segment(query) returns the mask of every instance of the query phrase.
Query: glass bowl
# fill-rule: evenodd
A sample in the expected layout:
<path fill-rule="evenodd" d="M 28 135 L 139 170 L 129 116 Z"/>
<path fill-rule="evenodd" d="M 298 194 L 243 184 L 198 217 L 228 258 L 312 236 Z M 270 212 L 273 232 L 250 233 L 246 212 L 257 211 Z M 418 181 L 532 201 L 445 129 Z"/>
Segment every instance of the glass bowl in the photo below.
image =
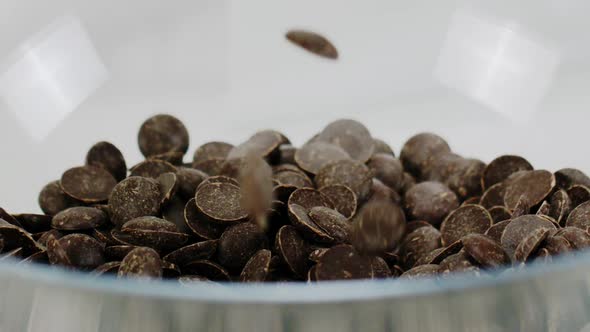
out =
<path fill-rule="evenodd" d="M 447 138 L 454 152 L 488 162 L 500 154 L 524 155 L 537 169 L 555 170 L 568 166 L 590 171 L 590 160 L 585 150 L 590 101 L 586 87 L 590 77 L 590 45 L 586 41 L 588 3 L 583 1 L 454 1 L 442 3 L 373 0 L 368 2 L 314 1 L 163 1 L 3 0 L 0 9 L 0 107 L 1 205 L 10 212 L 39 212 L 36 202 L 39 190 L 69 167 L 82 164 L 87 149 L 97 141 L 108 140 L 120 147 L 130 165 L 143 159 L 136 144 L 139 125 L 150 115 L 167 112 L 180 118 L 191 132 L 190 154 L 200 144 L 214 139 L 239 143 L 259 129 L 273 128 L 285 133 L 297 146 L 337 118 L 354 118 L 364 123 L 375 136 L 391 143 L 397 154 L 408 136 L 428 130 Z M 588 331 L 590 256 L 584 253 L 513 273 L 478 279 L 459 275 L 444 279 L 329 282 L 320 284 L 204 285 L 184 289 L 172 283 L 143 283 L 102 279 L 39 267 L 0 262 L 1 326 L 4 331 L 357 331 L 424 331 Z M 341 53 L 337 61 L 319 58 L 299 49 L 285 39 L 285 32 L 296 27 L 324 33 Z"/>

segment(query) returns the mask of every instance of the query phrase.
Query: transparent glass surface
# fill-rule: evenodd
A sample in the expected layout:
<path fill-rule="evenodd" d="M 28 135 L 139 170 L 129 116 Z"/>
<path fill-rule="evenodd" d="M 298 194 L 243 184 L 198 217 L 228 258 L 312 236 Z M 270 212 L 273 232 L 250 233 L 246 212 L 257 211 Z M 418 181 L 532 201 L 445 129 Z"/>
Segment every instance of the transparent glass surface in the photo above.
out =
<path fill-rule="evenodd" d="M 137 131 L 143 120 L 156 113 L 170 113 L 183 120 L 191 134 L 190 155 L 199 144 L 215 139 L 239 143 L 260 128 L 277 128 L 299 145 L 335 118 L 355 118 L 366 124 L 374 136 L 388 141 L 398 154 L 405 139 L 420 131 L 433 131 L 447 138 L 454 152 L 488 161 L 501 154 L 523 154 L 536 168 L 553 170 L 572 166 L 590 172 L 590 159 L 587 153 L 590 63 L 588 2 L 583 0 L 547 1 L 366 1 L 178 0 L 174 1 L 4 0 L 0 4 L 0 151 L 2 157 L 0 205 L 10 212 L 38 212 L 37 195 L 43 185 L 58 178 L 66 168 L 82 164 L 87 149 L 98 140 L 109 140 L 122 150 L 130 166 L 142 159 L 137 144 Z M 6 331 L 329 331 L 431 330 L 444 331 L 590 331 L 589 298 L 590 257 L 584 254 L 507 275 L 479 279 L 456 277 L 434 281 L 357 281 L 306 285 L 302 284 L 197 286 L 189 289 L 166 283 L 135 283 L 108 279 L 90 280 L 87 276 L 6 262 L 0 264 L 0 327 Z M 284 38 L 286 30 L 301 27 L 325 34 L 340 51 L 339 61 L 324 60 L 296 48 Z"/>

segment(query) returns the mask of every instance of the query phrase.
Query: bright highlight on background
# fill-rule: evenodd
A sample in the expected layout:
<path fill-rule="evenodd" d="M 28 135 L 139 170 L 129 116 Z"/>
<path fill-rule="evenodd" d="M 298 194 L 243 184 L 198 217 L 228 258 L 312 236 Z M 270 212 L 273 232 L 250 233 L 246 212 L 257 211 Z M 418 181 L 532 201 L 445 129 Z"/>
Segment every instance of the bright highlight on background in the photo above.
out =
<path fill-rule="evenodd" d="M 525 121 L 530 117 L 552 81 L 554 73 L 560 61 L 559 53 L 545 43 L 530 36 L 516 26 L 494 21 L 490 18 L 463 10 L 458 10 L 453 17 L 435 69 L 435 78 L 444 85 L 473 98 L 490 108 L 507 116 L 515 121 Z"/>
<path fill-rule="evenodd" d="M 0 65 L 0 98 L 14 114 L 32 138 L 39 141 L 46 137 L 68 114 L 74 110 L 101 85 L 107 80 L 108 73 L 80 21 L 71 17 L 59 19 L 23 43 L 12 56 Z"/>

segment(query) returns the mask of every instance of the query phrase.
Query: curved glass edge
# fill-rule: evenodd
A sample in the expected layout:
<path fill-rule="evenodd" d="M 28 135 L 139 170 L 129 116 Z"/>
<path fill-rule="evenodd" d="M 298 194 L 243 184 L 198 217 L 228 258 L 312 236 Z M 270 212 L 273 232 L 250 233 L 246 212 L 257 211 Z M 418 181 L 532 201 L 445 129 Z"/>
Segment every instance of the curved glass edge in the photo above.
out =
<path fill-rule="evenodd" d="M 17 264 L 7 261 L 0 262 L 0 277 L 17 279 L 22 282 L 28 282 L 46 286 L 53 286 L 117 296 L 135 296 L 221 303 L 270 303 L 288 304 L 293 303 L 315 303 L 359 301 L 413 297 L 464 292 L 489 288 L 496 288 L 521 282 L 535 281 L 540 278 L 556 278 L 574 273 L 576 269 L 590 268 L 590 250 L 574 255 L 565 255 L 557 258 L 550 264 L 532 264 L 523 269 L 505 273 L 505 270 L 491 271 L 481 278 L 460 273 L 444 278 L 400 279 L 329 281 L 317 283 L 294 282 L 259 284 L 225 283 L 206 283 L 183 286 L 174 281 L 165 280 L 159 281 L 143 281 L 119 279 L 109 276 L 93 277 L 85 273 L 56 269 L 34 264 L 27 265 Z"/>

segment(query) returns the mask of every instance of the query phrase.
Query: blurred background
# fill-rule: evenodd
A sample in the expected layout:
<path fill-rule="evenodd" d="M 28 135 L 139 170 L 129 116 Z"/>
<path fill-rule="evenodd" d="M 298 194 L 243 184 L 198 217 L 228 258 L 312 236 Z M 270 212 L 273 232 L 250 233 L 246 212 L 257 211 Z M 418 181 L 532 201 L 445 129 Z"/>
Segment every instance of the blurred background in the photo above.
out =
<path fill-rule="evenodd" d="M 44 184 L 60 177 L 64 169 L 82 164 L 87 149 L 98 140 L 109 140 L 123 151 L 130 166 L 141 160 L 136 140 L 138 128 L 145 118 L 156 113 L 170 113 L 182 119 L 191 132 L 191 154 L 198 145 L 210 140 L 242 141 L 259 128 L 278 128 L 299 145 L 335 118 L 350 117 L 364 122 L 375 136 L 387 140 L 398 152 L 406 138 L 419 131 L 432 131 L 447 137 L 454 151 L 488 161 L 498 155 L 508 153 L 522 154 L 537 168 L 555 169 L 572 165 L 588 172 L 590 161 L 585 152 L 587 114 L 590 96 L 586 91 L 590 70 L 586 17 L 590 3 L 581 0 L 547 1 L 429 1 L 373 0 L 369 1 L 179 0 L 168 4 L 158 0 L 101 1 L 57 0 L 39 2 L 32 0 L 3 0 L 0 8 L 0 153 L 2 157 L 0 204 L 9 211 L 37 211 L 37 194 Z M 338 62 L 315 57 L 289 43 L 283 35 L 291 28 L 311 29 L 328 37 L 341 52 Z"/>

